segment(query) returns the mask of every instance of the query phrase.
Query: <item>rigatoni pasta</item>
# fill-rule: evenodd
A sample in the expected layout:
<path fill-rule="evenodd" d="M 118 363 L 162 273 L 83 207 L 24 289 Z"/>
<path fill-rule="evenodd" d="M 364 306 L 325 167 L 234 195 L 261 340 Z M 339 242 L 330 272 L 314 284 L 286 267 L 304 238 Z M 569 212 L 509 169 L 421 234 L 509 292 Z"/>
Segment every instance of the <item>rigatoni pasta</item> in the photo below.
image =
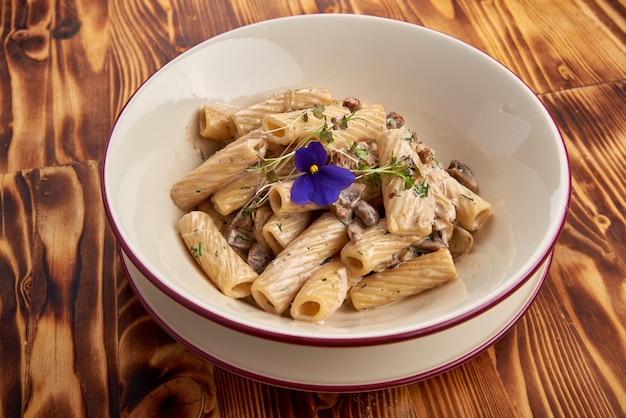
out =
<path fill-rule="evenodd" d="M 175 204 L 183 210 L 189 210 L 203 200 L 210 196 L 223 184 L 246 169 L 260 157 L 264 154 L 264 143 L 262 131 L 253 131 L 235 140 L 212 155 L 199 166 L 173 185 L 170 195 Z"/>
<path fill-rule="evenodd" d="M 249 201 L 253 197 L 256 192 L 256 186 L 258 174 L 253 172 L 243 171 L 218 188 L 211 196 L 211 200 L 216 210 L 223 215 L 227 215 L 239 209 Z"/>
<path fill-rule="evenodd" d="M 268 115 L 272 115 L 304 109 L 318 105 L 326 106 L 332 104 L 332 98 L 330 93 L 327 89 L 321 88 L 303 88 L 277 93 L 268 98 L 241 109 L 231 115 L 231 122 L 238 137 L 244 135 L 251 131 L 260 127 L 264 118 Z"/>
<path fill-rule="evenodd" d="M 208 276 L 223 293 L 234 298 L 242 298 L 251 295 L 251 284 L 258 276 L 247 263 L 240 258 L 223 236 L 210 215 L 201 211 L 192 211 L 183 216 L 178 223 L 180 233 L 191 254 Z"/>
<path fill-rule="evenodd" d="M 237 298 L 248 297 L 265 311 L 303 321 L 323 322 L 344 305 L 356 311 L 380 307 L 438 286 L 458 277 L 454 259 L 468 255 L 474 242 L 472 232 L 483 226 L 493 211 L 490 203 L 479 195 L 475 178 L 463 179 L 441 167 L 432 150 L 404 125 L 404 119 L 395 112 L 389 112 L 380 104 L 364 105 L 355 97 L 341 101 L 335 100 L 325 88 L 285 90 L 245 107 L 215 104 L 205 105 L 200 109 L 200 135 L 211 140 L 223 141 L 223 147 L 172 186 L 171 197 L 177 206 L 187 212 L 178 223 L 179 232 L 190 253 L 216 287 L 226 295 Z"/>
<path fill-rule="evenodd" d="M 310 203 L 302 205 L 294 203 L 291 199 L 291 191 L 294 181 L 284 181 L 274 185 L 268 193 L 268 201 L 273 211 L 277 214 L 287 214 L 294 213 L 315 211 L 320 209 L 320 207 L 314 203 Z"/>
<path fill-rule="evenodd" d="M 349 296 L 353 306 L 358 310 L 369 309 L 388 304 L 438 286 L 457 277 L 457 272 L 450 252 L 446 247 L 442 249 L 422 255 L 400 264 L 395 268 L 384 270 L 366 277 L 353 286 Z"/>
<path fill-rule="evenodd" d="M 202 137 L 219 141 L 228 141 L 234 137 L 235 128 L 232 122 L 232 116 L 239 108 L 220 103 L 208 104 L 203 105 L 198 115 L 199 125 L 199 133 Z"/>
<path fill-rule="evenodd" d="M 265 223 L 262 229 L 264 240 L 274 252 L 276 254 L 280 253 L 287 246 L 309 226 L 313 216 L 313 212 L 300 212 L 296 213 L 285 213 L 287 214 L 274 213 Z"/>
<path fill-rule="evenodd" d="M 380 163 L 389 165 L 406 163 L 407 174 L 415 181 L 411 187 L 405 187 L 407 179 L 400 176 L 386 177 L 382 178 L 382 194 L 387 220 L 387 226 L 390 232 L 401 235 L 408 235 L 424 237 L 431 233 L 435 209 L 435 201 L 432 193 L 428 193 L 429 186 L 422 174 L 420 158 L 413 144 L 416 140 L 411 132 L 404 128 L 398 128 L 385 131 L 379 134 L 376 138 Z"/>
<path fill-rule="evenodd" d="M 456 222 L 469 231 L 475 231 L 479 229 L 490 216 L 492 211 L 492 207 L 490 203 L 448 175 L 445 175 L 440 183 L 440 188 L 447 198 L 451 200 L 456 208 Z"/>
<path fill-rule="evenodd" d="M 294 240 L 282 251 L 274 259 L 253 283 L 251 289 L 254 300 L 265 310 L 276 313 L 281 314 L 287 309 L 303 283 L 318 269 L 323 266 L 325 260 L 338 252 L 348 242 L 347 226 L 329 213 L 325 213 L 308 227 L 299 237 Z"/>
<path fill-rule="evenodd" d="M 325 120 L 314 115 L 309 116 L 301 111 L 293 111 L 286 113 L 280 113 L 268 115 L 263 120 L 261 125 L 268 141 L 275 144 L 287 146 L 292 145 L 308 137 L 313 133 L 319 130 L 324 124 Z M 326 106 L 323 112 L 327 118 L 334 118 L 349 114 L 349 110 L 340 105 Z"/>
<path fill-rule="evenodd" d="M 386 114 L 383 106 L 379 104 L 375 104 L 360 109 L 349 115 L 344 124 L 344 119 L 340 119 L 337 124 L 338 127 L 335 132 L 335 140 L 332 145 L 334 149 L 344 149 L 349 147 L 358 142 L 369 141 L 380 133 L 386 130 Z"/>
<path fill-rule="evenodd" d="M 376 267 L 392 259 L 395 254 L 402 250 L 407 248 L 413 243 L 418 241 L 420 237 L 410 236 L 404 236 L 391 233 L 387 228 L 387 219 L 381 219 L 377 224 L 363 229 L 360 233 L 359 239 L 351 239 L 341 250 L 340 257 L 349 272 L 353 275 L 362 276 L 376 270 Z"/>
<path fill-rule="evenodd" d="M 349 285 L 347 271 L 345 267 L 339 258 L 334 258 L 319 269 L 306 281 L 296 295 L 290 309 L 290 314 L 294 319 L 311 322 L 322 322 L 329 318 L 344 303 L 347 293 Z"/>

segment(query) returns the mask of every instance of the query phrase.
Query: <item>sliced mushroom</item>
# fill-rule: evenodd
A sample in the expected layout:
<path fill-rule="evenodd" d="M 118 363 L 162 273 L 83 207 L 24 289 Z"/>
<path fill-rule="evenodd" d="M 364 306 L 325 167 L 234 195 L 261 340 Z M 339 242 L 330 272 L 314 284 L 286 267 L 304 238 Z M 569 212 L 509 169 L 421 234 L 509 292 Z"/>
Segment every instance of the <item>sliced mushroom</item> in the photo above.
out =
<path fill-rule="evenodd" d="M 460 183 L 466 187 L 470 190 L 475 193 L 478 191 L 478 183 L 470 168 L 465 164 L 457 160 L 452 160 L 446 170 L 450 176 L 456 179 Z"/>
<path fill-rule="evenodd" d="M 246 231 L 237 229 L 229 225 L 228 225 L 223 228 L 222 233 L 228 242 L 232 247 L 240 249 L 244 251 L 248 251 L 252 246 L 255 242 L 254 235 Z"/>
<path fill-rule="evenodd" d="M 347 232 L 349 239 L 353 241 L 357 241 L 361 240 L 365 227 L 359 220 L 350 223 L 347 228 Z"/>
<path fill-rule="evenodd" d="M 343 152 L 336 152 L 331 154 L 330 161 L 331 164 L 352 170 L 357 169 L 360 163 L 369 166 L 374 166 L 378 164 L 377 158 L 377 146 L 374 141 L 370 142 L 362 141 L 354 145 L 354 148 L 351 147 Z"/>
<path fill-rule="evenodd" d="M 394 111 L 390 111 L 386 116 L 386 121 L 387 127 L 388 129 L 392 129 L 401 128 L 405 123 L 404 117 Z"/>
<path fill-rule="evenodd" d="M 441 239 L 437 233 L 434 233 L 422 239 L 415 243 L 411 246 L 417 251 L 426 252 L 433 252 L 446 247 L 445 243 Z"/>
<path fill-rule="evenodd" d="M 341 104 L 352 112 L 355 112 L 362 109 L 362 104 L 360 100 L 358 98 L 354 97 L 349 97 L 343 100 L 345 101 Z"/>
<path fill-rule="evenodd" d="M 372 226 L 378 223 L 380 219 L 380 214 L 372 205 L 365 201 L 361 200 L 357 204 L 354 209 L 354 213 L 355 217 L 359 219 L 365 226 Z"/>
<path fill-rule="evenodd" d="M 264 244 L 258 242 L 253 244 L 249 251 L 247 255 L 247 262 L 252 268 L 256 272 L 260 274 L 270 262 L 274 256 L 272 250 Z"/>
<path fill-rule="evenodd" d="M 425 144 L 421 142 L 420 142 L 416 144 L 416 148 L 421 161 L 423 164 L 427 164 L 431 165 L 435 163 L 436 162 L 434 153 L 432 149 Z"/>
<path fill-rule="evenodd" d="M 336 152 L 338 153 L 332 153 L 330 163 L 337 166 L 351 170 L 355 170 L 358 166 L 358 162 L 353 158 L 345 153 Z"/>
<path fill-rule="evenodd" d="M 341 191 L 337 200 L 337 201 L 329 206 L 329 210 L 339 219 L 344 221 L 348 221 L 352 219 L 354 207 L 360 202 L 361 194 L 365 188 L 365 184 L 354 182 L 347 188 Z"/>
<path fill-rule="evenodd" d="M 253 231 L 253 220 L 251 214 L 246 214 L 245 215 L 243 211 L 239 211 L 234 214 L 232 214 L 225 218 L 230 220 L 229 225 L 233 228 L 238 230 Z"/>

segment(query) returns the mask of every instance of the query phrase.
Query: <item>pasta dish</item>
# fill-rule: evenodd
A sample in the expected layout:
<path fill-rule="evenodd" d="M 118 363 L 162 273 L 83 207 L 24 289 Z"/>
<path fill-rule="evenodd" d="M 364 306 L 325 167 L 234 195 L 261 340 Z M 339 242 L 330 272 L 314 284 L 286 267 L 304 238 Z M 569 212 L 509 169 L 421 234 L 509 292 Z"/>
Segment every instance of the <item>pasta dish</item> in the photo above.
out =
<path fill-rule="evenodd" d="M 455 159 L 446 168 L 439 163 L 433 150 L 406 126 L 402 116 L 377 104 L 366 105 L 355 97 L 338 100 L 325 88 L 303 88 L 277 93 L 245 108 L 219 103 L 204 104 L 199 111 L 199 134 L 208 141 L 217 141 L 220 149 L 171 187 L 171 199 L 185 213 L 178 222 L 179 232 L 189 252 L 216 287 L 228 297 L 251 298 L 266 311 L 304 321 L 323 322 L 342 306 L 359 311 L 383 306 L 457 279 L 456 260 L 468 254 L 473 244 L 473 232 L 482 227 L 492 213 L 492 205 L 478 194 L 478 184 L 470 168 Z"/>

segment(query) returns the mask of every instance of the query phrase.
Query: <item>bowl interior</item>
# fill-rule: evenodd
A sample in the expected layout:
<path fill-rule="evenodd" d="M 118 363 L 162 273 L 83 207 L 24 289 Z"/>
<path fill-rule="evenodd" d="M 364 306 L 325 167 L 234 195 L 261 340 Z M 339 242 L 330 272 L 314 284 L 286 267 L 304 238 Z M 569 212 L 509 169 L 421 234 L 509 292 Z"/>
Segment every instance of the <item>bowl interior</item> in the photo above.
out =
<path fill-rule="evenodd" d="M 536 96 L 514 75 L 485 54 L 453 38 L 422 27 L 375 17 L 336 15 L 310 15 L 273 20 L 247 26 L 205 41 L 164 66 L 135 93 L 120 115 L 110 137 L 103 166 L 103 186 L 106 209 L 120 244 L 136 266 L 159 288 L 190 309 L 220 323 L 267 337 L 308 341 L 385 341 L 437 330 L 469 318 L 494 304 L 520 286 L 548 255 L 562 225 L 569 195 L 569 171 L 564 147 L 555 124 Z M 175 226 L 182 213 L 168 197 L 172 184 L 201 162 L 202 155 L 211 151 L 197 135 L 197 111 L 203 103 L 217 100 L 244 105 L 278 91 L 301 86 L 326 86 L 338 98 L 356 96 L 369 104 L 378 103 L 405 116 L 407 126 L 416 131 L 420 139 L 433 147 L 442 165 L 454 157 L 468 164 L 479 179 L 481 195 L 493 204 L 493 217 L 475 236 L 475 245 L 470 255 L 458 263 L 459 280 L 384 308 L 363 312 L 341 310 L 323 324 L 308 324 L 266 313 L 248 302 L 231 299 L 219 293 L 189 257 Z"/>

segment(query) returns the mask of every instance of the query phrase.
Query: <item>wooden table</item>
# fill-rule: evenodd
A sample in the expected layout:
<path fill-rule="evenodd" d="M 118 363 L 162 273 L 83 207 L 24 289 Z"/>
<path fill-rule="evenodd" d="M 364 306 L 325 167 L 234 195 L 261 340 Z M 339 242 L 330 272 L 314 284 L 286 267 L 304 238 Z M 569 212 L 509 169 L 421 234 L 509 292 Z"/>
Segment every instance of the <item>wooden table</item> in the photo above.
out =
<path fill-rule="evenodd" d="M 605 417 L 626 415 L 626 153 L 626 3 L 622 0 L 512 0 L 490 1 L 458 0 L 287 1 L 229 0 L 99 0 L 87 1 L 3 0 L 0 7 L 0 213 L 0 417 L 131 417 L 197 417 L 280 416 L 285 417 L 584 416 Z M 173 340 L 152 321 L 133 294 L 124 275 L 113 234 L 107 225 L 100 193 L 100 162 L 109 132 L 119 111 L 135 89 L 164 63 L 203 40 L 242 25 L 277 17 L 323 12 L 368 14 L 398 19 L 439 30 L 468 42 L 505 64 L 537 93 L 556 119 L 568 148 L 572 171 L 571 207 L 546 281 L 532 307 L 499 342 L 469 362 L 431 379 L 396 388 L 364 393 L 326 394 L 287 390 L 248 380 L 212 365 Z"/>

